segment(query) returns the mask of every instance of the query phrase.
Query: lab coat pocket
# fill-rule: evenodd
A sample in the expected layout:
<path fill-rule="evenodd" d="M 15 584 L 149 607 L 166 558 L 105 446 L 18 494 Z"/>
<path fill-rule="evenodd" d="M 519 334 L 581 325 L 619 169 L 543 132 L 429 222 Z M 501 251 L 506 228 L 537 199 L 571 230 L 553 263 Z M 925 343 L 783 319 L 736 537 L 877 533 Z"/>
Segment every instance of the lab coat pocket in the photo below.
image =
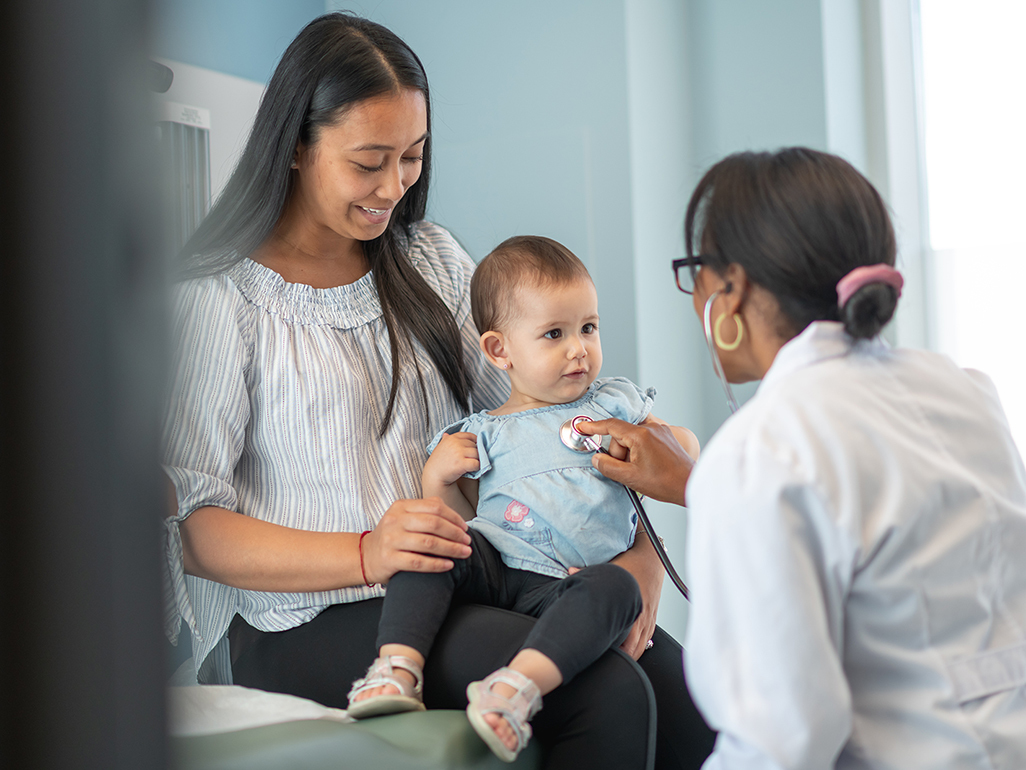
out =
<path fill-rule="evenodd" d="M 1026 643 L 1017 643 L 1010 646 L 1000 647 L 976 654 L 951 658 L 946 663 L 959 711 L 987 755 L 986 765 L 981 761 L 980 766 L 999 768 L 1026 768 L 1026 737 L 1024 719 L 1024 705 L 1026 701 Z"/>
<path fill-rule="evenodd" d="M 948 671 L 954 686 L 956 698 L 959 704 L 963 705 L 971 701 L 1026 685 L 1026 642 L 973 655 L 960 657 L 946 662 Z"/>

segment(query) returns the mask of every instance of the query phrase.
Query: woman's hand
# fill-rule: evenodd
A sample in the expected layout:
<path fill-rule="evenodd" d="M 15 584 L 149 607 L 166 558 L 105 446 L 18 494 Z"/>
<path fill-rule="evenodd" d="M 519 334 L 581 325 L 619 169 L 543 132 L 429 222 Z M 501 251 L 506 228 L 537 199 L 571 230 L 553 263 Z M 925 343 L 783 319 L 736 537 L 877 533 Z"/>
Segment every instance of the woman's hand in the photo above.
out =
<path fill-rule="evenodd" d="M 426 572 L 444 572 L 453 568 L 453 559 L 466 559 L 471 552 L 467 525 L 463 518 L 438 498 L 398 500 L 386 512 L 375 528 L 363 539 L 360 554 L 362 568 L 368 582 L 384 584 L 398 571 Z"/>
<path fill-rule="evenodd" d="M 608 455 L 596 452 L 592 457 L 592 465 L 606 477 L 623 484 L 641 494 L 661 501 L 684 505 L 686 484 L 695 461 L 682 446 L 672 427 L 659 420 L 650 420 L 638 425 L 615 419 L 578 423 L 577 430 L 588 435 L 609 435 L 612 439 Z"/>
<path fill-rule="evenodd" d="M 180 524 L 185 573 L 249 590 L 283 592 L 327 591 L 343 587 L 386 582 L 398 571 L 442 572 L 452 568 L 454 558 L 466 558 L 471 552 L 465 521 L 439 498 L 396 501 L 386 512 L 377 526 L 360 541 L 360 533 L 311 531 L 290 528 L 220 508 L 206 507 L 196 510 Z"/>
<path fill-rule="evenodd" d="M 635 578 L 639 586 L 643 602 L 643 608 L 631 629 L 627 638 L 619 647 L 636 661 L 644 652 L 655 631 L 657 613 L 664 577 L 664 569 L 649 539 L 643 531 L 638 531 L 632 548 L 613 559 L 613 563 L 629 571 Z"/>

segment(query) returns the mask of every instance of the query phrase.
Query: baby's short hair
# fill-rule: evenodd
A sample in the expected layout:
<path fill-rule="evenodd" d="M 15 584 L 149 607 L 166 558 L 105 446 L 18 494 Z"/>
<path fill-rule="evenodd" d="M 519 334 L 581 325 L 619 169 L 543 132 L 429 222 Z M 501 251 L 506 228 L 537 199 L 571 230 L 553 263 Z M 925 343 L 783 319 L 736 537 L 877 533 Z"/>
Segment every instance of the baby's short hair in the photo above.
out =
<path fill-rule="evenodd" d="M 516 291 L 527 285 L 548 286 L 569 283 L 582 278 L 591 279 L 586 267 L 577 256 L 557 241 L 541 236 L 515 236 L 504 241 L 482 260 L 474 272 L 471 283 L 471 302 L 473 319 L 480 334 L 493 330 L 500 331 L 516 318 Z"/>

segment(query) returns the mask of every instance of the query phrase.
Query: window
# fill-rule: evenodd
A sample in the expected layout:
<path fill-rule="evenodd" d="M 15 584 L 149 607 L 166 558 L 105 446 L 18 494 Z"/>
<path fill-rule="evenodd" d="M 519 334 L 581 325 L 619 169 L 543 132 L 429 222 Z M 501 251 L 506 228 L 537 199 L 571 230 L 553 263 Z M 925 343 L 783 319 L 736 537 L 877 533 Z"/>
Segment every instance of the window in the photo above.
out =
<path fill-rule="evenodd" d="M 1026 296 L 1026 48 L 1020 39 L 1026 26 L 1026 4 L 1018 0 L 920 0 L 925 161 L 928 231 L 934 289 L 935 346 L 962 366 L 980 369 L 994 379 L 1020 449 L 1026 451 L 1026 344 L 1022 320 Z"/>

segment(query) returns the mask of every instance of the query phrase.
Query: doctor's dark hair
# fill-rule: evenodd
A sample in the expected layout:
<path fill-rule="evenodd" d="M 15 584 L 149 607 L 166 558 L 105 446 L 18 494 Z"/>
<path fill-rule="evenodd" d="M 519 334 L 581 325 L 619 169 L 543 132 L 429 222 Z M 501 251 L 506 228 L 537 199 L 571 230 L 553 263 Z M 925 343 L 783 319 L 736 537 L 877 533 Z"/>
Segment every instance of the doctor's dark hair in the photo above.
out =
<path fill-rule="evenodd" d="M 503 331 L 518 317 L 516 295 L 521 288 L 545 287 L 565 284 L 583 278 L 592 280 L 586 267 L 577 256 L 557 241 L 541 236 L 515 236 L 504 241 L 482 260 L 475 271 L 471 283 L 471 299 L 472 315 L 479 334 L 489 331 Z"/>
<path fill-rule="evenodd" d="M 425 217 L 431 167 L 430 100 L 427 78 L 419 58 L 397 35 L 380 25 L 345 13 L 331 13 L 315 19 L 299 33 L 282 57 L 268 85 L 246 145 L 230 180 L 207 216 L 181 252 L 184 278 L 222 273 L 255 251 L 273 232 L 289 202 L 294 182 L 292 163 L 298 145 L 315 146 L 322 129 L 343 119 L 352 105 L 371 98 L 414 88 L 423 94 L 427 107 L 428 137 L 424 144 L 421 174 L 394 209 L 385 233 L 362 244 L 369 262 L 389 337 L 393 364 L 391 390 L 379 433 L 383 436 L 391 421 L 400 382 L 401 360 L 414 364 L 427 411 L 428 405 L 420 369 L 412 352 L 414 339 L 421 344 L 439 370 L 454 398 L 466 410 L 469 406 L 469 381 L 458 329 L 451 312 L 406 256 L 414 224 Z"/>
<path fill-rule="evenodd" d="M 751 282 L 769 291 L 778 301 L 782 317 L 777 331 L 788 340 L 817 320 L 841 321 L 854 339 L 876 336 L 894 314 L 898 295 L 895 289 L 883 283 L 870 283 L 854 293 L 842 309 L 838 307 L 837 282 L 858 266 L 895 263 L 896 243 L 892 224 L 882 197 L 863 175 L 840 157 L 796 146 L 773 153 L 736 153 L 715 164 L 700 181 L 689 202 L 685 222 L 685 244 L 689 254 L 699 253 L 694 247 L 699 243 L 705 264 L 722 276 L 731 262 L 742 266 Z"/>

